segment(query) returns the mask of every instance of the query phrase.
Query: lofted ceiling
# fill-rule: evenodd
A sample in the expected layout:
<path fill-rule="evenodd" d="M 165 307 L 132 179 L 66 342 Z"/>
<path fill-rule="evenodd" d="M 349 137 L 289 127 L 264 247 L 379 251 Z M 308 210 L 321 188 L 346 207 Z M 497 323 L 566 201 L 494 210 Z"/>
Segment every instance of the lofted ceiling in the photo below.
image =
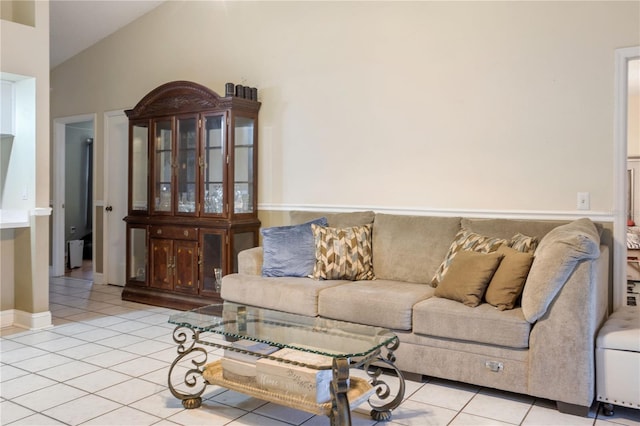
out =
<path fill-rule="evenodd" d="M 152 10 L 164 2 L 164 0 L 50 0 L 50 68 L 53 68 Z M 640 59 L 630 62 L 629 75 L 629 92 L 636 94 L 640 92 Z"/>
<path fill-rule="evenodd" d="M 53 68 L 84 50 L 160 5 L 163 0 L 50 0 L 50 68 Z"/>

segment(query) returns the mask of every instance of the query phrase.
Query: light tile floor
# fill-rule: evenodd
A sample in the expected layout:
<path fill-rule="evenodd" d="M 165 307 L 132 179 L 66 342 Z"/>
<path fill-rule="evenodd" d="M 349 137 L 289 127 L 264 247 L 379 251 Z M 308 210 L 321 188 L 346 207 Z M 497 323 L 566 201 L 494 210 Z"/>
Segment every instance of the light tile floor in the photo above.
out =
<path fill-rule="evenodd" d="M 89 281 L 65 277 L 50 280 L 50 307 L 54 320 L 54 328 L 32 332 L 10 326 L 1 330 L 0 349 L 0 424 L 5 425 L 246 425 L 328 425 L 328 419 L 266 402 L 214 386 L 207 387 L 203 397 L 203 407 L 187 411 L 166 387 L 168 368 L 176 355 L 176 346 L 172 339 L 173 326 L 166 321 L 173 310 L 122 301 L 120 287 L 93 284 Z M 586 418 L 560 414 L 550 401 L 449 381 L 429 379 L 422 382 L 407 382 L 406 400 L 394 412 L 390 425 L 590 425 L 611 426 L 615 424 L 640 425 L 640 411 L 615 407 L 615 416 L 605 417 L 594 408 L 590 417 Z M 361 426 L 374 425 L 364 405 L 353 412 L 353 424 Z"/>

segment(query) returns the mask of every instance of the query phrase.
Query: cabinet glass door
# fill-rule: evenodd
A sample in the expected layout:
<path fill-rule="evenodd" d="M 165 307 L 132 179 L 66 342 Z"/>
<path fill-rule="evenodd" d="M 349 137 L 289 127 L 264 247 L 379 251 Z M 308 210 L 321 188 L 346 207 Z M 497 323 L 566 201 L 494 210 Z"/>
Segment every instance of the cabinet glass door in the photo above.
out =
<path fill-rule="evenodd" d="M 172 155 L 173 151 L 172 140 L 172 128 L 170 119 L 165 121 L 159 121 L 155 122 L 155 136 L 154 153 L 155 157 L 154 164 L 155 172 L 153 189 L 154 193 L 154 212 L 172 212 L 172 175 L 173 170 Z"/>
<path fill-rule="evenodd" d="M 177 154 L 176 163 L 177 167 L 176 176 L 176 181 L 178 201 L 178 213 L 186 213 L 195 214 L 196 210 L 197 190 L 197 183 L 196 179 L 198 166 L 197 139 L 197 119 L 194 117 L 177 119 Z"/>
<path fill-rule="evenodd" d="M 234 213 L 238 214 L 254 212 L 254 119 L 246 117 L 240 117 L 236 116 L 234 122 L 234 189 L 233 200 Z"/>
<path fill-rule="evenodd" d="M 131 166 L 130 187 L 130 211 L 138 211 L 143 212 L 148 210 L 148 122 L 134 123 L 131 129 L 131 136 L 132 138 L 130 148 Z"/>
<path fill-rule="evenodd" d="M 221 284 L 221 279 L 223 275 L 224 256 L 225 250 L 224 245 L 225 233 L 213 231 L 201 231 L 200 250 L 200 272 L 201 294 L 210 296 L 220 292 Z"/>
<path fill-rule="evenodd" d="M 137 284 L 144 285 L 146 284 L 147 269 L 147 234 L 146 227 L 129 227 L 128 244 L 128 263 L 129 267 L 128 276 L 128 282 L 133 282 Z"/>
<path fill-rule="evenodd" d="M 219 215 L 224 213 L 224 186 L 223 178 L 225 146 L 224 140 L 225 134 L 224 130 L 225 126 L 224 120 L 224 116 L 220 115 L 204 116 L 203 155 L 203 164 L 204 214 L 210 214 Z"/>

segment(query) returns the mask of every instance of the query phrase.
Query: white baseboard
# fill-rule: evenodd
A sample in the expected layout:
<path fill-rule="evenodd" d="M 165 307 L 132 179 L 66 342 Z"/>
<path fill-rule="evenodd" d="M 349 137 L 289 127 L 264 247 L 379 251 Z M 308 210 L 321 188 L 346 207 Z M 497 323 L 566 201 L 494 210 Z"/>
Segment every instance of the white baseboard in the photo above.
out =
<path fill-rule="evenodd" d="M 14 325 L 14 311 L 15 310 L 12 309 L 8 310 L 0 311 L 0 328 L 7 327 Z"/>
<path fill-rule="evenodd" d="M 104 274 L 102 273 L 95 273 L 94 271 L 93 276 L 93 280 L 94 284 L 106 284 L 104 280 Z"/>
<path fill-rule="evenodd" d="M 23 328 L 31 330 L 38 330 L 48 328 L 53 326 L 52 321 L 52 316 L 50 311 L 35 313 L 31 313 L 14 309 L 9 310 L 0 311 L 0 327 L 7 327 L 11 326 Z"/>

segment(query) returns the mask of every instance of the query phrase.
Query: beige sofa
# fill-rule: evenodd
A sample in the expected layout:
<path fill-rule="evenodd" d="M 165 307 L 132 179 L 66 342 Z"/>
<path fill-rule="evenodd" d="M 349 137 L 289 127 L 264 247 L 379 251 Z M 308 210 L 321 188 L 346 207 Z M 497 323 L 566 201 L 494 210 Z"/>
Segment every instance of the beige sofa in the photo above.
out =
<path fill-rule="evenodd" d="M 559 411 L 586 416 L 595 396 L 595 340 L 597 332 L 607 315 L 609 248 L 600 242 L 601 228 L 587 219 L 571 222 L 395 215 L 370 212 L 339 213 L 291 212 L 291 224 L 300 224 L 322 216 L 327 218 L 329 226 L 338 228 L 372 223 L 372 262 L 375 279 L 362 281 L 318 280 L 302 277 L 262 277 L 263 247 L 242 251 L 239 255 L 239 273 L 225 276 L 222 283 L 222 298 L 229 301 L 311 316 L 319 316 L 394 329 L 400 339 L 396 365 L 411 376 L 427 375 L 525 394 L 556 401 Z M 519 234 L 537 238 L 539 242 L 519 303 L 512 309 L 500 310 L 485 302 L 474 308 L 451 299 L 437 296 L 432 280 L 461 231 L 508 240 Z"/>

